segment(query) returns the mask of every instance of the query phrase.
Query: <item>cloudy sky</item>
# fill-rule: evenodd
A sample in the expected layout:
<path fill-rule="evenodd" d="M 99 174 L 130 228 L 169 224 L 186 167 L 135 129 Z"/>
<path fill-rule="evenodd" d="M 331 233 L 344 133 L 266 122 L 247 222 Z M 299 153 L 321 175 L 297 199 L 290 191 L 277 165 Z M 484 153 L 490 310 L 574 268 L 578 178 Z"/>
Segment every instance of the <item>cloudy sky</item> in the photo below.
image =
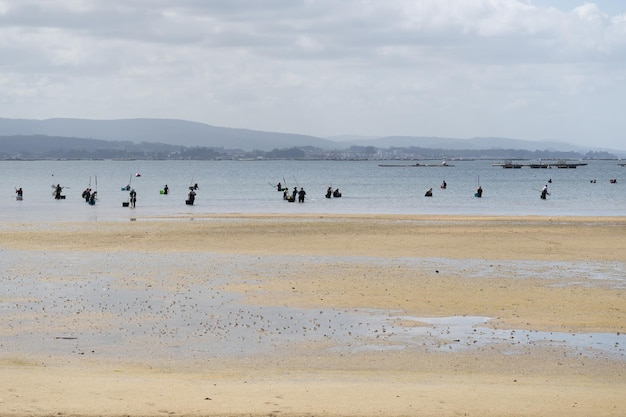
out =
<path fill-rule="evenodd" d="M 626 2 L 617 0 L 391 0 L 0 0 L 0 117 L 42 119 L 56 117 L 107 119 L 146 117 L 186 119 L 221 126 L 306 134 L 325 137 L 345 134 L 370 136 L 403 135 L 457 137 L 495 136 L 533 140 L 550 139 L 586 146 L 626 149 Z"/>

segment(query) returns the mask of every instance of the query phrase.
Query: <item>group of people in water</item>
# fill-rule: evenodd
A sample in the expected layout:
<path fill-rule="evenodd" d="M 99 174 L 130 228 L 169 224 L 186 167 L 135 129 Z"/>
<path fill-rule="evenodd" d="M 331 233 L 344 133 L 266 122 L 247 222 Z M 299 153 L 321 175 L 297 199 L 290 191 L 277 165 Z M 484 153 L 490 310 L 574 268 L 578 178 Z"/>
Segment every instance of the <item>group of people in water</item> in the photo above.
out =
<path fill-rule="evenodd" d="M 483 197 L 482 196 L 483 190 L 481 186 L 479 184 L 475 193 L 473 197 L 479 198 Z M 424 195 L 426 197 L 432 197 L 433 195 L 433 189 L 432 187 L 427 189 Z M 441 189 L 447 189 L 447 184 L 445 180 L 443 180 L 440 186 Z"/>
<path fill-rule="evenodd" d="M 292 192 L 290 193 L 288 188 L 279 182 L 276 186 L 277 191 L 283 191 L 283 199 L 289 202 L 295 202 L 296 200 L 301 203 L 305 202 L 306 191 L 302 188 L 294 187 Z M 88 204 L 94 205 L 96 201 L 97 192 L 88 187 L 82 192 L 82 197 Z M 122 204 L 125 206 L 136 207 L 137 195 L 136 191 L 128 185 L 121 190 L 129 191 L 129 202 Z M 196 190 L 200 189 L 196 182 L 193 186 L 189 186 L 189 190 L 185 202 L 188 206 L 195 204 Z M 332 186 L 327 188 L 325 198 L 337 198 L 343 196 L 338 188 L 333 189 Z M 53 195 L 55 199 L 65 199 L 65 195 L 62 194 L 63 187 L 59 184 L 51 186 L 54 188 Z M 547 183 L 542 189 L 539 197 L 544 200 L 550 195 Z M 473 197 L 482 198 L 483 189 L 479 184 Z M 22 187 L 15 189 L 17 199 L 22 200 L 23 192 Z M 426 189 L 424 197 L 433 197 L 433 187 Z M 169 188 L 167 183 L 159 193 L 167 196 L 169 193 Z M 442 189 L 447 189 L 447 184 L 444 179 L 439 187 Z M 548 183 L 553 182 L 549 178 Z M 611 180 L 612 184 L 617 180 Z"/>
<path fill-rule="evenodd" d="M 299 203 L 304 203 L 306 194 L 306 191 L 301 186 L 299 191 L 298 187 L 294 187 L 291 195 L 287 187 L 282 187 L 280 183 L 276 186 L 279 191 L 283 191 L 283 199 L 288 202 L 296 202 L 296 198 Z"/>
<path fill-rule="evenodd" d="M 283 199 L 289 202 L 293 202 L 297 201 L 301 203 L 305 202 L 306 191 L 302 188 L 294 187 L 290 193 L 289 189 L 279 182 L 276 186 L 277 191 L 283 191 Z M 89 205 L 95 205 L 98 192 L 89 187 L 82 192 L 82 197 Z M 129 184 L 121 189 L 129 192 L 129 202 L 122 204 L 125 206 L 136 207 L 137 193 Z M 189 188 L 185 202 L 188 206 L 195 204 L 196 191 L 200 188 L 196 182 L 193 186 L 189 186 Z M 54 199 L 59 200 L 67 198 L 63 193 L 64 187 L 59 184 L 52 185 Z M 329 199 L 341 197 L 342 195 L 338 188 L 335 189 L 331 186 L 326 189 L 325 197 Z M 550 194 L 548 190 L 548 184 L 545 184 L 540 191 L 540 198 L 545 201 Z M 23 200 L 23 192 L 22 187 L 15 188 L 16 200 Z M 479 184 L 473 197 L 481 198 L 483 193 L 482 187 Z M 426 189 L 424 197 L 433 197 L 433 187 Z M 169 188 L 166 183 L 159 194 L 169 195 Z M 439 187 L 443 190 L 447 189 L 447 184 L 444 179 Z M 616 183 L 617 179 L 609 179 L 612 184 Z M 596 179 L 592 179 L 590 183 L 596 183 Z M 546 183 L 552 183 L 551 178 Z"/>
<path fill-rule="evenodd" d="M 198 183 L 193 184 L 195 185 L 189 186 L 189 190 L 187 194 L 187 198 L 184 202 L 188 205 L 193 205 L 195 202 L 196 191 L 199 187 Z M 137 195 L 136 191 L 134 189 L 130 189 L 129 199 L 130 207 L 132 208 L 136 207 Z M 160 194 L 165 195 L 169 195 L 169 187 L 166 183 L 161 191 L 160 189 Z"/>
<path fill-rule="evenodd" d="M 289 189 L 280 182 L 275 185 L 278 192 L 283 191 L 283 199 L 288 202 L 295 202 L 296 200 L 301 203 L 304 203 L 306 194 L 306 192 L 301 186 L 299 191 L 298 187 L 294 187 L 293 191 L 289 194 Z"/>
<path fill-rule="evenodd" d="M 540 196 L 541 199 L 546 200 L 550 194 L 548 191 L 548 186 L 547 184 L 541 189 Z M 481 198 L 483 193 L 482 185 L 478 185 L 476 192 L 474 193 L 474 197 Z M 426 197 L 433 197 L 433 191 L 432 187 L 427 189 L 424 195 Z M 445 179 L 440 186 L 441 189 L 447 189 L 447 184 Z M 552 179 L 548 179 L 548 183 L 552 183 Z M 592 182 L 596 182 L 593 179 Z"/>
<path fill-rule="evenodd" d="M 338 188 L 334 190 L 333 191 L 332 187 L 328 187 L 327 191 L 325 195 L 326 198 L 330 198 L 333 197 L 337 198 L 342 196 L 342 195 Z"/>
<path fill-rule="evenodd" d="M 137 192 L 129 185 L 122 187 L 122 191 L 129 191 L 129 196 L 128 201 L 123 203 L 124 207 L 130 206 L 132 208 L 136 207 L 137 196 Z M 97 191 L 92 189 L 91 187 L 87 187 L 82 193 L 81 197 L 90 205 L 95 205 L 97 198 Z M 195 185 L 189 187 L 186 203 L 188 205 L 193 205 L 195 201 L 196 192 L 199 188 L 198 183 L 193 184 Z M 61 200 L 67 197 L 63 194 L 62 194 L 64 187 L 59 184 L 52 185 L 53 191 L 52 196 L 57 200 Z M 22 186 L 18 188 L 15 188 L 16 198 L 18 200 L 23 200 L 23 191 Z M 165 195 L 169 194 L 169 186 L 166 184 L 160 193 Z"/>
<path fill-rule="evenodd" d="M 96 201 L 97 191 L 93 190 L 89 187 L 84 190 L 82 194 L 82 198 L 90 205 L 95 205 Z"/>
<path fill-rule="evenodd" d="M 290 194 L 288 187 L 279 182 L 276 186 L 277 191 L 283 191 L 283 199 L 288 202 L 294 202 L 297 201 L 304 204 L 306 193 L 302 186 L 298 191 L 298 187 L 294 187 Z M 328 187 L 326 192 L 325 197 L 329 199 L 333 197 L 338 198 L 342 196 L 342 194 L 337 187 L 334 191 L 332 187 Z"/>
<path fill-rule="evenodd" d="M 187 194 L 187 198 L 184 202 L 188 205 L 193 205 L 195 201 L 196 191 L 200 188 L 197 182 L 193 186 L 189 186 L 189 190 Z M 132 208 L 136 207 L 137 196 L 137 192 L 132 188 L 130 188 L 129 198 L 129 202 L 127 204 L 123 204 L 124 206 L 128 205 Z M 160 194 L 165 195 L 169 195 L 169 187 L 166 183 L 161 191 L 160 189 Z"/>

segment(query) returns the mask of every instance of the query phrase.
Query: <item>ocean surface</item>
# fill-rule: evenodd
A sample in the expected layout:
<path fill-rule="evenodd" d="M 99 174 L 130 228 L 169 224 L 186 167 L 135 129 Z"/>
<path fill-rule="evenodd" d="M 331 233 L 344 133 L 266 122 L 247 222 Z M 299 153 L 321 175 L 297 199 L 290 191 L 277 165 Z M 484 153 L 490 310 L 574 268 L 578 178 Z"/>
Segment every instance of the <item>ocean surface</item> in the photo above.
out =
<path fill-rule="evenodd" d="M 131 161 L 98 160 L 94 161 L 1 161 L 0 189 L 6 194 L 0 200 L 0 222 L 39 221 L 120 221 L 163 216 L 186 216 L 231 213 L 291 214 L 295 213 L 322 214 L 437 214 L 470 215 L 622 216 L 626 214 L 626 167 L 619 166 L 621 161 L 584 161 L 589 165 L 566 169 L 535 169 L 528 167 L 509 169 L 491 165 L 501 161 L 451 161 L 445 167 L 438 161 Z M 307 192 L 305 204 L 285 202 L 274 186 L 279 182 L 290 187 L 302 187 Z M 95 205 L 88 205 L 80 196 L 87 187 L 97 190 L 98 199 Z M 136 208 L 123 207 L 121 203 L 129 201 L 129 193 L 121 189 L 129 184 L 137 193 Z M 199 184 L 195 204 L 191 206 L 185 204 L 189 185 Z M 341 189 L 342 197 L 327 199 L 325 193 L 328 187 Z M 54 200 L 52 193 L 55 184 L 63 186 L 64 200 Z M 550 195 L 546 201 L 539 198 L 541 188 L 547 183 Z M 23 187 L 23 201 L 16 201 L 14 190 Z M 479 183 L 484 190 L 482 198 L 475 198 L 474 194 Z M 433 187 L 433 198 L 424 197 L 424 191 Z M 169 195 L 159 194 L 166 183 L 169 188 Z M 415 163 L 427 164 L 435 166 L 408 166 Z M 439 188 L 444 180 L 448 184 L 446 189 Z M 406 165 L 384 167 L 379 164 Z"/>

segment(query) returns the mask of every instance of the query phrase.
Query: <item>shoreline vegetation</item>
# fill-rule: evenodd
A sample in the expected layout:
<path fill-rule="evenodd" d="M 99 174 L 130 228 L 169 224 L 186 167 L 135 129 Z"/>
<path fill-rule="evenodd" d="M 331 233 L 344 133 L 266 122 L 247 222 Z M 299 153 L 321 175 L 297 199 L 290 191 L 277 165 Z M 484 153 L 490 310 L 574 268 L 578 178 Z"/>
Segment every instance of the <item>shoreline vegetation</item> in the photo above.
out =
<path fill-rule="evenodd" d="M 458 144 L 449 144 L 439 143 L 435 145 L 427 138 L 412 138 L 410 146 L 402 139 L 402 145 L 391 145 L 395 141 L 392 137 L 389 142 L 382 138 L 382 142 L 365 144 L 353 144 L 323 140 L 319 143 L 306 144 L 297 139 L 277 142 L 274 146 L 268 145 L 267 140 L 262 143 L 247 142 L 244 147 L 232 147 L 234 138 L 213 146 L 207 146 L 206 137 L 201 141 L 203 145 L 172 144 L 153 142 L 112 141 L 108 140 L 38 135 L 16 135 L 14 136 L 0 136 L 0 160 L 203 160 L 327 160 L 350 161 L 377 160 L 381 161 L 442 160 L 558 160 L 617 160 L 624 155 L 621 151 L 587 150 L 545 150 L 551 146 L 542 147 L 536 143 L 523 144 L 516 142 L 506 146 L 507 139 L 500 139 L 496 147 L 483 142 L 482 145 L 458 148 Z M 316 143 L 320 138 L 309 138 Z"/>
<path fill-rule="evenodd" d="M 623 271 L 626 260 L 626 217 L 597 217 L 366 215 L 220 215 L 140 218 L 132 222 L 0 222 L 0 252 L 7 266 L 0 301 L 0 415 L 12 417 L 64 415 L 96 417 L 176 415 L 183 416 L 509 416 L 621 416 L 626 408 L 626 291 Z M 315 312 L 318 329 L 287 331 L 274 323 L 248 329 L 229 317 L 199 336 L 193 327 L 221 316 L 220 308 L 200 313 L 196 305 L 226 294 L 231 298 L 219 305 L 243 312 L 259 309 L 276 318 L 293 311 Z M 429 325 L 428 318 L 490 318 L 466 349 L 445 327 Z M 374 311 L 387 316 L 389 325 L 361 335 L 339 334 L 344 322 L 337 317 Z M 102 294 L 101 277 L 106 277 L 109 292 L 140 294 L 147 300 L 146 311 L 133 310 L 131 297 L 116 311 L 100 297 L 90 305 L 87 294 Z M 562 334 L 615 339 L 611 352 L 576 350 L 561 341 Z M 389 333 L 422 330 L 438 333 L 433 344 Z M 149 321 L 148 314 L 167 298 L 189 301 L 185 307 L 172 305 Z M 82 334 L 107 333 L 107 343 L 87 345 Z M 176 325 L 159 334 L 159 321 L 173 315 Z M 116 328 L 122 321 L 142 332 L 140 337 Z M 56 287 L 70 288 L 75 297 L 59 300 Z M 507 331 L 511 337 L 491 341 L 490 331 Z M 54 314 L 55 303 L 72 312 L 72 316 Z M 545 333 L 553 338 L 542 342 L 523 339 Z M 32 285 L 32 294 L 17 293 L 20 285 Z M 200 346 L 187 355 L 186 346 L 194 343 Z"/>

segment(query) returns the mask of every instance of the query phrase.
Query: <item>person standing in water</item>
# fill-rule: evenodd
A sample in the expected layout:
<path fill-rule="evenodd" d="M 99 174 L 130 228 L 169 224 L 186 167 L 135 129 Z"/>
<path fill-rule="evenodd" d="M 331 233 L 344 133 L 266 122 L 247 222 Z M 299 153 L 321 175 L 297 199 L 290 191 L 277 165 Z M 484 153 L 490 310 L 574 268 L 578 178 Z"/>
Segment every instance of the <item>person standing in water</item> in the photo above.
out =
<path fill-rule="evenodd" d="M 188 195 L 188 199 L 186 200 L 186 204 L 189 205 L 193 205 L 195 201 L 196 192 L 195 191 L 195 187 L 190 187 L 189 190 Z"/>
<path fill-rule="evenodd" d="M 549 194 L 547 184 L 543 187 L 543 188 L 541 192 L 540 198 L 545 200 Z"/>
<path fill-rule="evenodd" d="M 55 188 L 54 194 L 54 198 L 57 199 L 61 199 L 64 197 L 61 195 L 63 187 L 61 187 L 60 184 L 57 184 Z"/>
<path fill-rule="evenodd" d="M 130 194 L 130 205 L 133 209 L 136 205 L 136 194 L 137 194 L 135 190 L 133 189 L 131 189 Z"/>
<path fill-rule="evenodd" d="M 483 191 L 481 186 L 479 185 L 476 192 L 475 197 L 480 198 L 482 197 L 482 193 Z"/>

